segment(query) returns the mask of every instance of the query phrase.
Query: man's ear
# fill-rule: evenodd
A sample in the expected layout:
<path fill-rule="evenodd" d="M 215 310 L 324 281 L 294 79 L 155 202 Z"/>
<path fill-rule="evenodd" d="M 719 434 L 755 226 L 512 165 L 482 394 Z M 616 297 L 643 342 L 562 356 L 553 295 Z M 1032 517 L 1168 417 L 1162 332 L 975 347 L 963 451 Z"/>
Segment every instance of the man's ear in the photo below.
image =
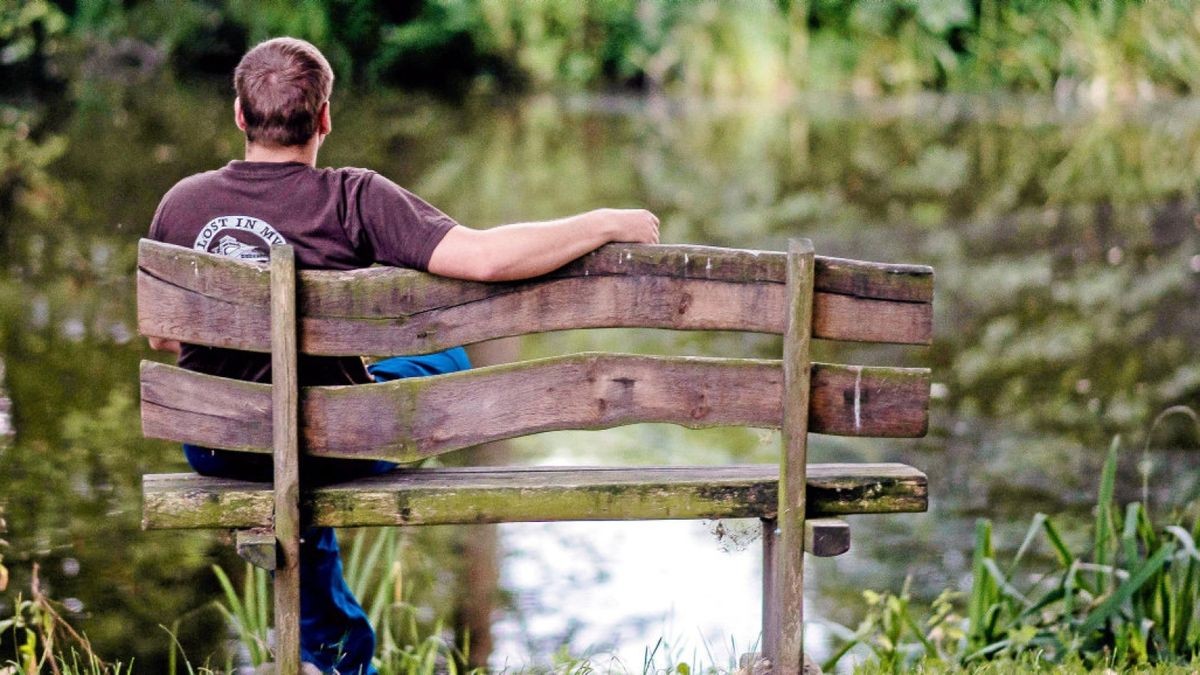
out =
<path fill-rule="evenodd" d="M 234 106 L 235 122 L 238 128 L 244 132 L 247 126 L 240 102 L 240 97 L 235 97 Z"/>
<path fill-rule="evenodd" d="M 320 112 L 319 117 L 318 133 L 323 136 L 329 134 L 332 130 L 332 126 L 330 110 L 330 105 L 327 100 L 323 105 Z"/>

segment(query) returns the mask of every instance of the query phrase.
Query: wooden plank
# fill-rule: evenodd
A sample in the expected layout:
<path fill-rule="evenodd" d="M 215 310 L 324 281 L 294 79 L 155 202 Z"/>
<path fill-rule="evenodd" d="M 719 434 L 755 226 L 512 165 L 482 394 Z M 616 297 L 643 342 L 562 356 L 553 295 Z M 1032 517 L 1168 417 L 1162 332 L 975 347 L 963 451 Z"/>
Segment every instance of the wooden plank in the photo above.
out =
<path fill-rule="evenodd" d="M 311 387 L 304 390 L 302 431 L 306 452 L 312 455 L 411 461 L 482 443 L 550 430 L 606 428 L 640 422 L 665 422 L 696 428 L 733 425 L 778 428 L 783 414 L 782 370 L 780 361 L 585 353 L 478 369 L 428 378 L 403 379 L 383 384 L 342 387 Z M 201 374 L 158 363 L 142 363 L 142 418 L 144 435 L 210 447 L 265 451 L 270 447 L 271 410 L 269 386 Z M 929 371 L 921 369 L 812 364 L 809 428 L 819 434 L 874 437 L 916 437 L 924 435 L 928 419 Z"/>
<path fill-rule="evenodd" d="M 498 338 L 578 328 L 633 327 L 684 330 L 738 330 L 768 333 L 778 332 L 782 315 L 772 309 L 782 304 L 782 285 L 757 285 L 657 277 L 594 277 L 586 278 L 552 279 L 529 284 L 476 301 L 460 302 L 397 319 L 393 317 L 357 319 L 306 314 L 302 324 L 305 351 L 351 354 L 368 353 L 381 355 L 431 351 Z"/>
<path fill-rule="evenodd" d="M 306 353 L 338 355 L 419 353 L 500 337 L 573 328 L 616 327 L 654 327 L 685 330 L 739 330 L 782 334 L 786 322 L 782 254 L 688 246 L 609 245 L 545 277 L 524 282 L 485 284 L 447 279 L 408 270 L 385 268 L 345 271 L 306 271 L 301 273 L 301 350 Z M 269 328 L 264 313 L 267 280 L 261 267 L 144 239 L 140 246 L 138 279 L 139 329 L 143 334 L 195 343 L 257 351 L 269 350 Z M 813 335 L 821 338 L 928 345 L 931 337 L 932 269 L 923 266 L 891 265 L 818 257 Z"/>
<path fill-rule="evenodd" d="M 240 557 L 256 567 L 270 571 L 276 570 L 278 564 L 277 547 L 275 533 L 266 527 L 247 530 L 237 530 L 235 534 L 235 550 Z"/>
<path fill-rule="evenodd" d="M 266 352 L 270 350 L 270 272 L 267 266 L 240 262 L 180 247 L 144 239 L 139 242 L 139 269 L 136 275 L 139 331 L 144 335 L 157 337 L 182 336 L 186 341 L 220 347 L 249 349 L 248 344 L 253 343 L 253 351 Z"/>
<path fill-rule="evenodd" d="M 294 248 L 286 246 L 272 246 L 270 260 L 272 384 L 273 478 L 274 513 L 273 525 L 279 551 L 274 576 L 275 660 L 279 674 L 300 672 L 300 603 L 299 428 L 299 384 L 297 338 L 296 270 Z"/>
<path fill-rule="evenodd" d="M 686 519 L 753 517 L 774 519 L 777 507 L 778 465 L 637 467 L 513 467 L 397 470 L 383 475 L 315 489 L 305 494 L 313 525 L 344 527 L 550 521 Z M 144 476 L 144 525 L 145 529 L 248 528 L 270 525 L 272 497 L 269 485 L 182 473 Z M 865 513 L 923 512 L 927 508 L 927 479 L 921 471 L 902 464 L 813 464 L 808 467 L 808 511 L 812 516 L 836 516 Z"/>
<path fill-rule="evenodd" d="M 771 642 L 773 649 L 765 655 L 775 673 L 799 675 L 803 662 L 803 568 L 805 539 L 807 444 L 810 416 L 811 373 L 810 347 L 812 336 L 814 254 L 811 241 L 803 239 L 789 241 L 787 283 L 789 304 L 788 321 L 783 347 L 784 392 L 783 398 L 777 545 L 780 549 L 775 561 L 772 602 L 768 611 L 776 633 Z M 861 386 L 856 386 L 852 399 L 857 421 L 861 421 Z"/>
<path fill-rule="evenodd" d="M 845 520 L 834 518 L 808 518 L 805 523 L 805 540 L 804 551 L 818 557 L 834 557 L 849 552 L 851 541 L 849 524 Z"/>
<path fill-rule="evenodd" d="M 759 662 L 766 663 L 761 654 L 777 654 L 776 643 L 778 631 L 774 585 L 778 552 L 778 528 L 777 519 L 764 517 L 761 521 L 762 541 L 762 615 L 761 620 L 762 632 L 761 653 L 742 655 L 749 660 L 743 666 L 743 670 Z"/>

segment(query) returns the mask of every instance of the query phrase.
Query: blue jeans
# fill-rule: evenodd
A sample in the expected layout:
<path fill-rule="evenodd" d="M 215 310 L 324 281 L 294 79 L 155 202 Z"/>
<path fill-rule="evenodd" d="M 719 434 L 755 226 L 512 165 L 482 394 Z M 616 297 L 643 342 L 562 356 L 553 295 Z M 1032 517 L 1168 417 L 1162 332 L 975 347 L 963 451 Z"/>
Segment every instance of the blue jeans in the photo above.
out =
<path fill-rule="evenodd" d="M 300 620 L 302 660 L 312 663 L 326 673 L 335 671 L 345 675 L 378 675 L 371 661 L 375 648 L 375 635 L 364 611 L 345 581 L 337 539 L 332 527 L 309 527 L 302 530 L 300 553 Z M 270 455 L 212 449 L 183 445 L 185 456 L 195 471 L 201 475 L 265 482 L 273 480 L 273 462 Z M 471 368 L 463 348 L 455 348 L 443 352 L 413 357 L 393 357 L 369 366 L 368 371 L 376 381 L 381 381 L 446 373 Z M 390 462 L 350 460 L 314 457 L 301 457 L 301 475 L 306 487 L 343 481 L 390 471 L 398 465 Z M 320 480 L 308 480 L 306 476 L 319 476 Z"/>

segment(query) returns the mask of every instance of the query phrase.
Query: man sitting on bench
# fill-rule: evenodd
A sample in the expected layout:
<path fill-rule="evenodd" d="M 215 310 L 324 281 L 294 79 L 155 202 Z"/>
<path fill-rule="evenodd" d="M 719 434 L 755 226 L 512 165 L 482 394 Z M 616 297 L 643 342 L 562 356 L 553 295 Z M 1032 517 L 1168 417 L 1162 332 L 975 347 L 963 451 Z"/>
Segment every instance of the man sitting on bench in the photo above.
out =
<path fill-rule="evenodd" d="M 245 133 L 245 160 L 183 179 L 164 196 L 153 218 L 149 235 L 152 239 L 245 260 L 268 261 L 271 245 L 292 244 L 299 268 L 345 270 L 380 264 L 411 268 L 453 278 L 502 282 L 542 275 L 608 242 L 658 243 L 658 218 L 644 209 L 601 209 L 552 221 L 514 224 L 481 231 L 464 227 L 434 207 L 375 172 L 359 168 L 316 169 L 317 151 L 332 128 L 329 103 L 334 76 L 327 61 L 313 45 L 298 39 L 278 38 L 256 45 L 242 59 L 234 73 L 236 125 Z M 300 558 L 302 660 L 323 672 L 373 674 L 374 635 L 363 611 L 343 580 L 337 541 L 331 528 L 309 528 L 303 534 Z M 270 355 L 178 343 L 151 338 L 151 347 L 176 352 L 181 368 L 255 382 L 270 382 Z M 273 477 L 269 456 L 185 446 L 186 457 L 198 474 L 265 481 Z M 301 356 L 298 375 L 302 386 L 357 384 L 372 381 L 359 358 Z M 303 458 L 301 472 L 324 480 L 341 480 L 389 470 L 391 463 Z M 460 349 L 388 363 L 383 370 L 395 377 L 448 372 L 468 365 Z"/>

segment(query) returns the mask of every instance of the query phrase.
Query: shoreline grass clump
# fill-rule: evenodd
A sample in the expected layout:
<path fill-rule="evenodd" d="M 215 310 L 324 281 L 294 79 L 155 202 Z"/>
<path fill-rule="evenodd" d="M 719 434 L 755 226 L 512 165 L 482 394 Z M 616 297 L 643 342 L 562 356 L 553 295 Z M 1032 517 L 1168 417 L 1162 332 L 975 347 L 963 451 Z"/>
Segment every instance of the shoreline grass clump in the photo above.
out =
<path fill-rule="evenodd" d="M 51 599 L 43 592 L 39 578 L 39 566 L 35 563 L 32 569 L 30 595 L 27 599 L 19 593 L 14 603 L 12 614 L 0 621 L 0 634 L 11 632 L 15 639 L 15 652 L 11 658 L 0 662 L 0 675 L 37 675 L 48 672 L 58 675 L 133 675 L 133 664 L 109 663 L 99 658 L 86 636 L 76 631 L 62 616 Z"/>
<path fill-rule="evenodd" d="M 1193 673 L 1200 657 L 1200 553 L 1195 542 L 1200 536 L 1200 501 L 1192 501 L 1156 522 L 1146 501 L 1134 501 L 1119 509 L 1115 497 L 1118 452 L 1121 446 L 1119 436 L 1111 444 L 1101 474 L 1090 539 L 1084 551 L 1070 548 L 1051 516 L 1036 514 L 1013 558 L 1004 562 L 997 557 L 991 521 L 982 518 L 976 523 L 971 586 L 968 592 L 945 591 L 926 608 L 915 608 L 907 585 L 898 593 L 866 591 L 867 617 L 822 667 L 830 671 L 853 647 L 866 647 L 880 671 L 901 672 L 918 666 L 926 672 L 985 669 L 996 659 L 1052 667 L 1069 665 L 1068 672 L 1086 672 L 1092 668 L 1159 672 L 1153 668 L 1180 668 Z M 1176 406 L 1156 418 L 1150 434 L 1168 414 L 1183 413 L 1198 422 L 1192 410 Z M 1030 553 L 1039 543 L 1048 551 L 1050 563 L 1035 562 Z"/>

